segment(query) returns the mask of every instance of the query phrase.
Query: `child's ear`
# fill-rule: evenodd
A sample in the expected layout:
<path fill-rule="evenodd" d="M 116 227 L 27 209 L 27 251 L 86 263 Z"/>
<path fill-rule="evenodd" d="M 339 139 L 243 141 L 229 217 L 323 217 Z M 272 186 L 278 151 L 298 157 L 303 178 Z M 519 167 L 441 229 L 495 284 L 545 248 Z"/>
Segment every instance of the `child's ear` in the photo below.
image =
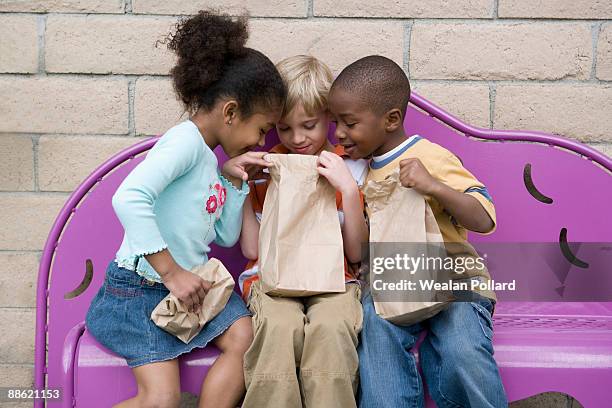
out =
<path fill-rule="evenodd" d="M 232 121 L 237 117 L 238 113 L 238 105 L 237 101 L 232 99 L 224 103 L 223 108 L 223 119 L 225 124 L 227 125 L 231 125 Z"/>
<path fill-rule="evenodd" d="M 403 116 L 400 109 L 395 108 L 386 112 L 385 117 L 385 130 L 390 133 L 395 131 L 401 126 L 403 126 Z"/>

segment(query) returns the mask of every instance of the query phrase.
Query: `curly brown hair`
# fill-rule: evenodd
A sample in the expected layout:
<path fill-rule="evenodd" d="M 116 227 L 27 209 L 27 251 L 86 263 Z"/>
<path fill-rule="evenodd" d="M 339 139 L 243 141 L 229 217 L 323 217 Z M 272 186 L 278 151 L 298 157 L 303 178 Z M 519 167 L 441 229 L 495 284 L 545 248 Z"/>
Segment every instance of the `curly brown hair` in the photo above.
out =
<path fill-rule="evenodd" d="M 247 117 L 256 111 L 265 111 L 281 109 L 284 102 L 286 91 L 281 78 L 273 63 L 262 53 L 245 46 L 248 36 L 248 19 L 245 15 L 232 20 L 230 16 L 210 10 L 200 10 L 197 15 L 178 21 L 174 33 L 169 34 L 164 43 L 178 56 L 178 61 L 171 71 L 175 91 L 187 110 L 192 114 L 201 109 L 210 110 L 220 98 L 233 98 L 237 100 L 240 116 Z"/>

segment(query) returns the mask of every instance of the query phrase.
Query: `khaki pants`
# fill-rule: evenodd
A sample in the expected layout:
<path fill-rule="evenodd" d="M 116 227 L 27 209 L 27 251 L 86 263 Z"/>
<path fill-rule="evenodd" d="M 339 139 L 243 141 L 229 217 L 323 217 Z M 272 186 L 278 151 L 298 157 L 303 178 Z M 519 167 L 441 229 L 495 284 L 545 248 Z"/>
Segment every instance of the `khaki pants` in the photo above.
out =
<path fill-rule="evenodd" d="M 335 407 L 356 407 L 355 396 L 358 384 L 358 358 L 356 349 L 362 324 L 361 290 L 358 284 L 346 284 L 346 293 L 333 293 L 301 298 L 288 298 L 267 296 L 257 281 L 251 288 L 249 307 L 253 313 L 254 341 L 246 353 L 244 367 L 245 371 L 246 393 L 242 408 L 281 407 L 285 408 L 302 407 L 330 408 Z"/>

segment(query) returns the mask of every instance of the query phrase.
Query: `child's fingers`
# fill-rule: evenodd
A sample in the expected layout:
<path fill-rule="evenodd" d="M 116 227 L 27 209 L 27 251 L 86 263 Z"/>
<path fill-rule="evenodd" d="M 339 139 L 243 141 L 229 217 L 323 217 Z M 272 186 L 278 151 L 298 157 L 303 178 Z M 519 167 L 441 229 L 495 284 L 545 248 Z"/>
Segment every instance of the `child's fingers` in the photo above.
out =
<path fill-rule="evenodd" d="M 328 152 L 327 151 L 328 155 L 326 155 L 329 160 L 333 162 L 337 162 L 338 163 L 343 161 L 343 159 L 335 153 Z"/>
<path fill-rule="evenodd" d="M 192 296 L 187 296 L 181 300 L 188 311 L 191 311 L 193 305 L 193 301 L 191 297 Z"/>
<path fill-rule="evenodd" d="M 235 177 L 237 177 L 243 180 L 243 181 L 247 181 L 248 179 L 248 174 L 246 170 L 240 167 L 235 166 L 237 167 L 234 168 L 236 172 L 237 173 L 232 175 Z"/>
<path fill-rule="evenodd" d="M 201 303 L 201 300 L 200 300 L 198 295 L 197 292 L 196 292 L 191 295 L 192 303 L 191 311 L 194 312 Z"/>
<path fill-rule="evenodd" d="M 265 159 L 265 157 L 270 153 L 263 151 L 259 152 L 249 152 L 244 155 L 245 162 L 248 163 L 257 164 L 261 166 L 268 167 L 272 166 L 273 164 Z"/>
<path fill-rule="evenodd" d="M 335 157 L 339 157 L 339 156 L 332 152 L 331 152 L 324 150 L 323 150 L 320 155 L 320 157 L 331 158 Z"/>
<path fill-rule="evenodd" d="M 203 288 L 205 292 L 209 292 L 208 291 L 214 284 L 214 282 L 211 282 L 206 280 L 202 280 L 201 283 L 202 290 Z"/>
<path fill-rule="evenodd" d="M 205 292 L 204 288 L 200 288 L 198 291 L 198 295 L 200 300 L 200 304 L 203 301 L 206 295 L 206 290 Z"/>
<path fill-rule="evenodd" d="M 269 162 L 262 158 L 259 158 L 245 157 L 244 164 L 255 165 L 263 167 L 269 167 L 273 166 L 273 163 Z"/>
<path fill-rule="evenodd" d="M 327 168 L 335 168 L 339 170 L 341 170 L 340 166 L 344 165 L 345 166 L 343 159 L 339 156 L 332 153 L 326 152 L 321 152 L 324 153 L 328 153 L 327 155 L 319 157 L 319 164 L 320 164 Z"/>
<path fill-rule="evenodd" d="M 330 170 L 324 167 L 317 167 L 317 170 L 319 174 L 327 178 L 328 178 L 331 172 L 330 171 Z"/>
<path fill-rule="evenodd" d="M 321 151 L 320 157 L 322 157 L 326 160 L 330 162 L 335 162 L 337 163 L 343 161 L 343 159 L 338 155 L 332 152 L 324 151 L 322 153 Z"/>
<path fill-rule="evenodd" d="M 331 165 L 331 162 L 329 158 L 327 157 L 325 157 L 319 156 L 317 163 L 321 166 L 328 167 Z"/>
<path fill-rule="evenodd" d="M 246 158 L 247 157 L 262 158 L 269 153 L 265 151 L 252 151 L 245 153 Z"/>

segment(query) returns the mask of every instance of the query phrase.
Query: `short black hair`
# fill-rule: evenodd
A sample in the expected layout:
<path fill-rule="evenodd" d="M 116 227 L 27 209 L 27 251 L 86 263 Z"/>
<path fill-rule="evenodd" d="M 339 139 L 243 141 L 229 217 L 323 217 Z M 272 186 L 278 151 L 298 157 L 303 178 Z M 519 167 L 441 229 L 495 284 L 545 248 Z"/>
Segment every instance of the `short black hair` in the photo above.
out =
<path fill-rule="evenodd" d="M 352 63 L 342 70 L 332 85 L 331 89 L 339 88 L 357 94 L 374 112 L 382 114 L 394 108 L 400 109 L 403 116 L 405 116 L 410 96 L 410 84 L 408 78 L 400 66 L 391 59 L 378 55 L 371 55 L 360 59 Z"/>
<path fill-rule="evenodd" d="M 162 42 L 177 55 L 177 62 L 171 71 L 175 91 L 187 110 L 193 114 L 200 109 L 211 110 L 218 100 L 225 97 L 235 98 L 239 105 L 239 112 L 242 117 L 248 117 L 257 110 L 266 109 L 282 109 L 286 95 L 286 90 L 281 77 L 274 65 L 265 55 L 258 51 L 245 46 L 248 36 L 248 24 L 247 17 L 243 16 L 233 19 L 228 15 L 218 13 L 212 10 L 201 10 L 196 15 L 179 21 L 176 25 L 175 30 Z"/>

